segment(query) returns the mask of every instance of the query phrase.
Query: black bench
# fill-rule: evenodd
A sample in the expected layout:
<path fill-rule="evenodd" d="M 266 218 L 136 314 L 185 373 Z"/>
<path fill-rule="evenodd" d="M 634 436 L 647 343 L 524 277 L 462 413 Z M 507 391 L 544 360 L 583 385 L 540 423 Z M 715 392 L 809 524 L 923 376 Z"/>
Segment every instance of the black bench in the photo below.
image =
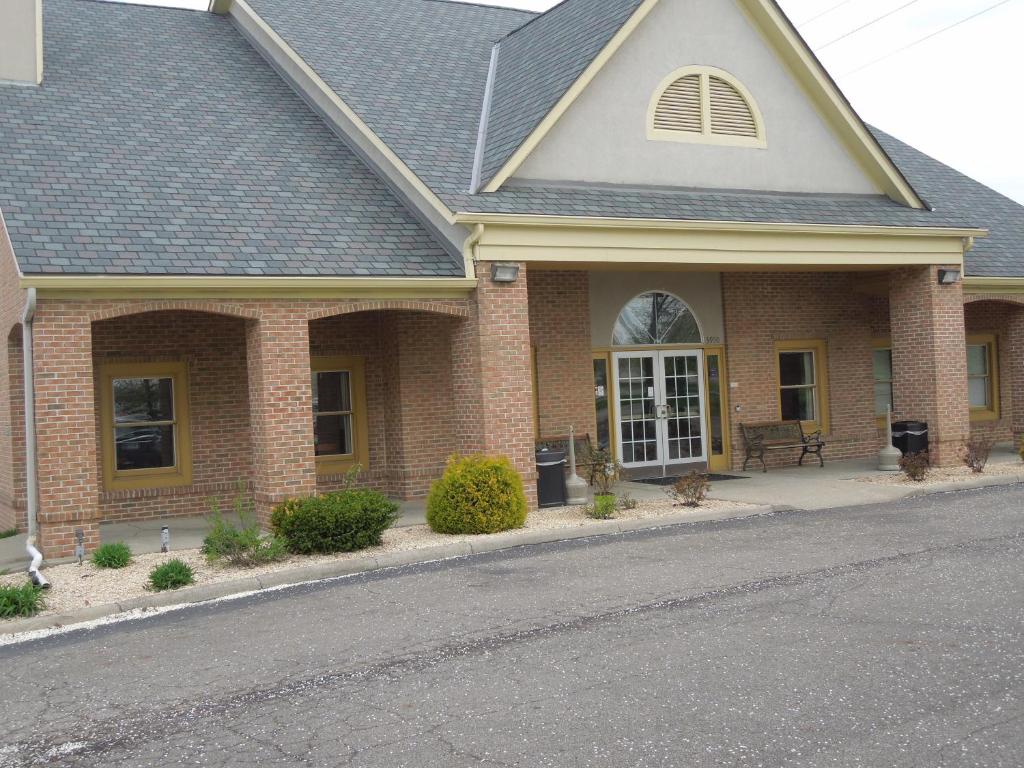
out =
<path fill-rule="evenodd" d="M 761 461 L 764 473 L 768 471 L 765 462 L 766 451 L 802 448 L 798 464 L 802 466 L 805 455 L 815 455 L 819 459 L 820 467 L 824 466 L 822 453 L 825 443 L 821 438 L 821 429 L 809 434 L 805 432 L 801 420 L 787 420 L 785 421 L 752 423 L 740 425 L 745 445 L 746 456 L 743 465 L 744 472 L 750 460 L 757 459 Z"/>

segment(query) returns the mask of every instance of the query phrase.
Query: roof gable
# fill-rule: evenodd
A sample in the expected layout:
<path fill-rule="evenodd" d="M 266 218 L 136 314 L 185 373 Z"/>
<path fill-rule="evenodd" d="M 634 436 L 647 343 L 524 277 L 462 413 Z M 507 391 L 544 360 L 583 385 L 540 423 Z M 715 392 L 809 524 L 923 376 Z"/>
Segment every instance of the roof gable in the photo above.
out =
<path fill-rule="evenodd" d="M 923 207 L 923 203 L 898 168 L 886 154 L 774 0 L 737 0 L 806 91 L 822 114 L 864 169 L 890 198 L 912 207 Z M 503 137 L 509 129 L 503 129 L 495 111 L 497 104 L 491 104 L 484 157 L 492 159 L 485 164 L 483 191 L 496 192 L 515 172 L 623 43 L 659 0 L 614 0 L 617 13 L 614 17 L 619 26 L 591 61 L 583 64 L 577 77 L 556 100 L 551 108 L 507 155 L 507 159 L 499 167 L 489 146 L 494 136 Z M 579 19 L 587 19 L 602 6 L 606 14 L 609 0 L 566 0 L 563 4 L 537 19 L 525 28 L 535 27 L 531 42 L 534 57 L 556 57 L 558 33 L 565 34 L 560 25 L 542 23 L 544 17 L 558 12 L 564 20 L 575 7 Z M 513 133 L 519 136 L 526 121 L 515 116 L 524 112 L 532 114 L 528 108 L 502 106 L 503 113 L 520 127 Z M 499 75 L 495 78 L 494 99 L 498 98 Z M 529 90 L 525 89 L 522 101 L 529 104 Z M 503 151 L 507 151 L 509 142 L 503 139 Z M 624 19 L 625 11 L 630 9 L 634 12 Z M 499 71 L 502 52 L 499 48 Z"/>

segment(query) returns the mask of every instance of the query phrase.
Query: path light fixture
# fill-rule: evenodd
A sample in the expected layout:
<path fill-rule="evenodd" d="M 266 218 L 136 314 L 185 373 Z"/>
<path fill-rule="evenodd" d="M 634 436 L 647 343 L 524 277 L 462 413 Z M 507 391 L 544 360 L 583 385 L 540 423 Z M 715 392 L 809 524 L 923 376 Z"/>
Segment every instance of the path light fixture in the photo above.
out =
<path fill-rule="evenodd" d="M 84 529 L 80 528 L 76 528 L 74 532 L 76 540 L 75 555 L 77 557 L 79 565 L 81 565 L 84 559 L 85 554 L 84 535 Z"/>
<path fill-rule="evenodd" d="M 961 275 L 960 269 L 950 268 L 940 268 L 938 271 L 938 283 L 941 285 L 951 285 L 959 282 Z"/>
<path fill-rule="evenodd" d="M 494 283 L 512 283 L 517 281 L 519 274 L 519 264 L 515 263 L 501 262 L 496 262 L 491 265 L 491 278 Z"/>
<path fill-rule="evenodd" d="M 168 553 L 170 549 L 170 531 L 169 526 L 166 525 L 161 527 L 160 535 L 161 547 L 161 553 Z"/>

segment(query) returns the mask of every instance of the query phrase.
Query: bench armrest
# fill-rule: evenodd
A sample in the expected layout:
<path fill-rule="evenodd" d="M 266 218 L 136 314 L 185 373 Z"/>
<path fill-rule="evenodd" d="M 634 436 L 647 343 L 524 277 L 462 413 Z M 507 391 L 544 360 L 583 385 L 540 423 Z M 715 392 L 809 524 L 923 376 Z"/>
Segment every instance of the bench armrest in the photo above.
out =
<path fill-rule="evenodd" d="M 765 438 L 764 434 L 759 434 L 749 435 L 744 431 L 744 438 L 747 444 L 752 447 L 757 447 L 764 443 Z"/>
<path fill-rule="evenodd" d="M 817 442 L 821 441 L 822 434 L 822 430 L 820 429 L 813 432 L 805 434 L 802 438 L 804 443 Z"/>

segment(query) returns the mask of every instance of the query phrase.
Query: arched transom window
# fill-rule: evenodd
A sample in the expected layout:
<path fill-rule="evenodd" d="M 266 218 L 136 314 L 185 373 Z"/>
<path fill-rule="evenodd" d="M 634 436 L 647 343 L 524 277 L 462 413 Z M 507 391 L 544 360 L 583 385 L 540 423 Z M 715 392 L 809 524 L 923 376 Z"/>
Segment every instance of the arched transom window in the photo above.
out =
<path fill-rule="evenodd" d="M 702 334 L 696 317 L 682 300 L 670 294 L 659 292 L 649 292 L 632 299 L 619 314 L 613 333 L 613 346 L 637 346 L 679 344 L 698 344 L 702 342 Z"/>
<path fill-rule="evenodd" d="M 655 140 L 663 140 L 759 147 L 766 147 L 763 121 L 754 99 L 741 83 L 725 71 L 710 67 L 686 67 L 671 74 L 662 82 L 652 98 L 648 119 L 648 137 Z"/>

